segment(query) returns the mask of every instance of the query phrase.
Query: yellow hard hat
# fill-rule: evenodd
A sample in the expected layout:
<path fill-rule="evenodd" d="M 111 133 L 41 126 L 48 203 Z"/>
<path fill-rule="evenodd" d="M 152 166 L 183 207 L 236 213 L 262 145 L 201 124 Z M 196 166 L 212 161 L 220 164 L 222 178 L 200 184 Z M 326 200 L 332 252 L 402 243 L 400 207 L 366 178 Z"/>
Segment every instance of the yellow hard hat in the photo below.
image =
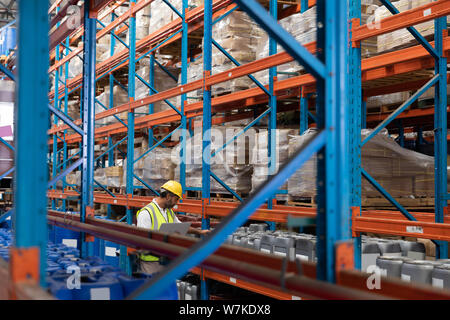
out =
<path fill-rule="evenodd" d="M 176 181 L 172 180 L 168 181 L 161 187 L 161 188 L 166 190 L 176 195 L 181 199 L 182 197 L 182 187 L 180 183 Z"/>

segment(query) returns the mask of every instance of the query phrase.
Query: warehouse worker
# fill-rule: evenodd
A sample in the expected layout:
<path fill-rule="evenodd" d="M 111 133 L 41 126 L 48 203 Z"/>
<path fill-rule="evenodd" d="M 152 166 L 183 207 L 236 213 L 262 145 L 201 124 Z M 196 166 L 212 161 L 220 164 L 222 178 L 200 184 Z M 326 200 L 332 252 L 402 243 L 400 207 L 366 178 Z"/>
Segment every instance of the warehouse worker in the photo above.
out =
<path fill-rule="evenodd" d="M 137 227 L 139 227 L 158 231 L 162 223 L 181 223 L 173 211 L 174 207 L 182 197 L 182 188 L 181 184 L 175 181 L 167 181 L 161 188 L 160 195 L 152 200 L 153 201 L 137 212 Z M 152 274 L 160 271 L 165 267 L 160 264 L 161 260 L 160 257 L 154 256 L 147 253 L 140 255 L 140 271 L 145 273 Z M 190 227 L 188 233 L 203 235 L 209 233 L 211 230 L 202 230 Z"/>

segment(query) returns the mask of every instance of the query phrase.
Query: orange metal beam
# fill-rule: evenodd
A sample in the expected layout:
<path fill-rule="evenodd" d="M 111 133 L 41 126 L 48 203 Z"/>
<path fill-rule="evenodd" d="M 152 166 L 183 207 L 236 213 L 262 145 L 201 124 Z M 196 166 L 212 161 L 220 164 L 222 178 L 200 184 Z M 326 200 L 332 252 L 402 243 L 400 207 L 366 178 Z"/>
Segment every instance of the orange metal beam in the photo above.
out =
<path fill-rule="evenodd" d="M 256 293 L 280 300 L 300 300 L 301 298 L 295 295 L 291 294 L 271 288 L 246 281 L 232 277 L 226 276 L 222 274 L 208 270 L 203 270 L 203 275 L 205 278 L 214 280 L 237 287 Z M 199 267 L 195 267 L 190 271 L 198 275 L 202 275 L 202 271 Z"/>
<path fill-rule="evenodd" d="M 357 42 L 376 36 L 392 32 L 400 29 L 405 28 L 441 17 L 450 15 L 450 0 L 439 0 L 392 16 L 376 21 L 377 26 L 371 25 L 364 25 L 353 28 L 352 33 L 352 41 Z"/>

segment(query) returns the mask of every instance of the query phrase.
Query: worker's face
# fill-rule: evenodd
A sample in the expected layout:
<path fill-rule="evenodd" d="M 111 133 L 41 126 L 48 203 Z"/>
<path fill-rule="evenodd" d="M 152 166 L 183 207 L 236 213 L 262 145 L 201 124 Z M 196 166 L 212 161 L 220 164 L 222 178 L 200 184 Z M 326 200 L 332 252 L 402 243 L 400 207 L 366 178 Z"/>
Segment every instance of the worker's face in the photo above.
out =
<path fill-rule="evenodd" d="M 171 209 L 178 203 L 179 199 L 176 195 L 173 195 L 169 193 L 166 198 L 166 208 Z"/>

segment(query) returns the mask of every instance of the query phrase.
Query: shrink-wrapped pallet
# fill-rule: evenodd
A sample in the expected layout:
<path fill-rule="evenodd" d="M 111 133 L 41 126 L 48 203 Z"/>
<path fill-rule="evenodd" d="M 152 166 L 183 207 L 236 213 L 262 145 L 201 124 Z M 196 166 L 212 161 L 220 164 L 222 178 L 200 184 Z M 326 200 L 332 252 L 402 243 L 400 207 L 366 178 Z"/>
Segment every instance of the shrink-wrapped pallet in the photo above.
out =
<path fill-rule="evenodd" d="M 162 92 L 177 86 L 177 80 L 179 76 L 180 69 L 175 67 L 165 67 L 170 74 L 172 74 L 174 78 L 171 77 L 167 72 L 163 70 L 157 65 L 155 65 L 154 70 L 154 87 L 158 92 Z M 143 82 L 136 78 L 135 93 L 136 100 L 141 99 L 150 95 L 150 89 Z M 171 107 L 164 101 L 158 101 L 153 104 L 153 112 L 155 113 L 166 110 L 171 109 Z M 149 76 L 150 66 L 142 66 L 136 73 L 142 78 L 149 83 Z M 135 111 L 137 117 L 149 113 L 149 106 L 147 105 L 137 108 Z M 177 102 L 177 98 L 176 97 L 167 99 L 173 106 L 178 107 Z"/>
<path fill-rule="evenodd" d="M 254 191 L 269 178 L 269 172 L 268 139 L 268 130 L 260 130 L 256 135 L 256 141 L 251 155 L 252 159 L 251 164 L 253 165 L 252 186 L 252 192 Z M 276 161 L 273 173 L 274 174 L 279 171 L 280 166 L 285 163 L 289 156 L 289 137 L 296 134 L 296 130 L 286 129 L 276 129 Z M 287 182 L 278 189 L 284 190 L 288 190 Z M 276 195 L 280 199 L 286 197 L 283 195 Z"/>
<path fill-rule="evenodd" d="M 406 29 L 401 29 L 396 31 L 378 36 L 377 41 L 377 50 L 379 53 L 415 44 L 419 44 L 417 42 L 410 32 Z M 402 12 L 427 4 L 432 2 L 432 0 L 402 0 L 391 3 L 401 12 Z M 434 19 L 414 26 L 417 31 L 424 37 L 433 36 L 434 34 Z M 374 26 L 376 27 L 380 20 L 391 16 L 391 14 L 387 8 L 381 5 L 374 13 Z"/>
<path fill-rule="evenodd" d="M 411 97 L 411 92 L 407 91 L 405 92 L 401 92 L 383 95 L 369 97 L 367 100 L 367 108 L 369 108 L 385 106 L 396 104 L 401 104 L 406 101 Z"/>
<path fill-rule="evenodd" d="M 251 190 L 251 183 L 252 167 L 250 163 L 249 152 L 254 137 L 246 138 L 246 134 L 242 136 L 215 155 L 211 160 L 211 171 L 230 188 L 234 191 L 240 193 L 249 193 Z M 198 132 L 191 138 L 187 140 L 186 153 L 186 183 L 187 187 L 191 187 L 202 188 L 202 133 Z M 212 137 L 211 146 L 211 153 L 218 151 L 228 141 L 243 128 L 233 127 L 213 127 L 211 133 Z M 211 178 L 211 192 L 222 193 L 229 193 L 226 189 L 218 183 L 215 179 Z M 180 146 L 174 149 L 174 155 L 173 160 L 179 158 Z M 179 179 L 180 168 L 178 163 L 175 173 L 175 179 Z"/>
<path fill-rule="evenodd" d="M 244 11 L 235 11 L 218 22 L 213 26 L 212 35 L 214 40 L 234 58 L 240 64 L 245 64 L 252 62 L 256 59 L 256 52 L 257 46 L 260 41 L 259 38 L 264 35 L 262 30 Z M 212 94 L 218 94 L 247 89 L 251 86 L 253 82 L 249 77 L 245 76 L 212 86 Z M 217 48 L 213 44 L 212 53 L 212 74 L 224 72 L 237 66 L 232 61 Z"/>
<path fill-rule="evenodd" d="M 287 17 L 279 21 L 280 25 L 287 31 L 300 43 L 304 45 L 313 42 L 317 40 L 316 12 L 317 11 L 315 6 L 302 13 L 298 13 Z M 290 77 L 295 76 L 302 72 L 303 68 L 297 61 L 294 61 L 289 63 L 281 65 L 277 67 L 277 73 L 278 80 L 283 80 Z M 269 56 L 269 38 L 266 32 L 258 39 L 256 59 L 261 59 Z M 263 84 L 268 84 L 269 80 L 269 69 L 255 73 L 255 78 Z M 279 45 L 277 45 L 277 53 L 282 52 L 285 50 Z"/>
<path fill-rule="evenodd" d="M 107 183 L 106 183 L 108 187 L 113 187 L 120 188 L 123 183 L 123 167 L 121 166 L 113 166 L 111 167 L 106 167 L 105 170 L 106 177 L 107 181 Z"/>
<path fill-rule="evenodd" d="M 117 107 L 122 105 L 128 103 L 129 99 L 128 96 L 128 92 L 119 85 L 115 85 L 113 88 L 113 104 L 114 105 L 110 106 L 110 87 L 105 85 L 103 93 L 96 97 L 95 110 L 96 114 L 103 112 L 112 107 Z M 96 125 L 99 126 L 109 125 L 115 123 L 119 121 L 118 119 L 127 120 L 127 112 L 123 112 L 115 115 L 117 117 L 111 116 L 100 119 L 95 120 Z"/>
<path fill-rule="evenodd" d="M 411 198 L 422 197 L 434 197 L 434 158 L 417 152 L 400 147 L 388 134 L 386 129 L 375 136 L 364 145 L 362 149 L 362 166 L 380 185 L 394 197 L 407 197 Z M 314 156 L 299 170 L 289 179 L 288 184 L 289 195 L 294 198 L 299 197 L 312 197 L 316 195 L 316 157 Z M 289 154 L 291 155 L 309 140 L 314 135 L 315 130 L 311 129 L 301 136 L 296 136 L 290 139 L 289 148 Z M 381 194 L 368 182 L 363 177 L 362 182 L 362 198 L 381 197 Z M 365 130 L 362 130 L 362 141 L 371 134 L 372 130 Z"/>
<path fill-rule="evenodd" d="M 107 186 L 107 178 L 105 168 L 98 168 L 94 170 L 94 180 L 100 184 L 104 186 Z M 98 186 L 94 181 L 94 187 L 98 187 Z"/>

